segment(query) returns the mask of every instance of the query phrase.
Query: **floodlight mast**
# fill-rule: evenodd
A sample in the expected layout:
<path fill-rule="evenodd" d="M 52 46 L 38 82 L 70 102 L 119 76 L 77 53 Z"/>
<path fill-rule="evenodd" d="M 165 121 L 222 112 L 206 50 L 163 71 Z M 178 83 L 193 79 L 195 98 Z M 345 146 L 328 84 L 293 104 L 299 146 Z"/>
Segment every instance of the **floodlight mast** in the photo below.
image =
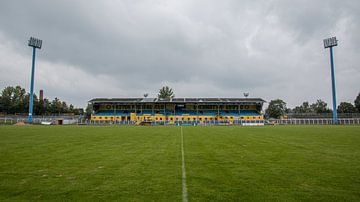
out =
<path fill-rule="evenodd" d="M 324 42 L 324 48 L 330 48 L 330 58 L 331 70 L 332 86 L 332 90 L 333 108 L 333 124 L 337 124 L 337 111 L 336 106 L 337 108 L 336 101 L 336 91 L 335 78 L 333 53 L 333 47 L 338 45 L 336 37 L 330 37 L 332 38 L 325 39 Z"/>
<path fill-rule="evenodd" d="M 42 40 L 32 37 L 31 37 L 28 42 L 28 46 L 32 47 L 33 48 L 32 55 L 32 63 L 31 78 L 30 89 L 29 106 L 29 111 L 28 122 L 31 123 L 33 122 L 33 117 L 32 119 L 33 111 L 33 94 L 34 82 L 35 66 L 35 62 L 36 48 L 41 49 L 42 44 Z"/>

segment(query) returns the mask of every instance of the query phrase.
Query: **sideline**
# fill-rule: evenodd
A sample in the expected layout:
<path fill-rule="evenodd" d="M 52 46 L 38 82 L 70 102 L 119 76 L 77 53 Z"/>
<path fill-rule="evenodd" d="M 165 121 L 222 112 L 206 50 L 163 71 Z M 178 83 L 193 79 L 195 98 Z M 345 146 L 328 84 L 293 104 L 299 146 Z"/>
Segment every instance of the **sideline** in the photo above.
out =
<path fill-rule="evenodd" d="M 181 125 L 180 129 L 181 127 L 181 145 L 182 161 L 182 201 L 184 202 L 188 202 L 187 190 L 186 181 L 186 175 L 185 164 L 184 147 L 184 143 L 183 130 Z"/>

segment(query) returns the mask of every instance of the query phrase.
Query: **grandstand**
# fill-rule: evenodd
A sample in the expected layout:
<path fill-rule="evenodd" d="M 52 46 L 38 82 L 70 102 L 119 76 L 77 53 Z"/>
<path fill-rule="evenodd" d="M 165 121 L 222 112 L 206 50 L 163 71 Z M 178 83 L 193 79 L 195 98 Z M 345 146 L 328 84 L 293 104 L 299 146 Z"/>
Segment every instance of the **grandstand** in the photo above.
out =
<path fill-rule="evenodd" d="M 111 123 L 136 124 L 146 123 L 157 124 L 189 124 L 193 125 L 202 124 L 230 124 L 253 125 L 264 125 L 264 118 L 261 112 L 264 100 L 259 98 L 175 98 L 169 99 L 147 98 L 96 98 L 89 101 L 93 108 L 93 113 L 91 116 L 91 120 L 96 122 Z"/>

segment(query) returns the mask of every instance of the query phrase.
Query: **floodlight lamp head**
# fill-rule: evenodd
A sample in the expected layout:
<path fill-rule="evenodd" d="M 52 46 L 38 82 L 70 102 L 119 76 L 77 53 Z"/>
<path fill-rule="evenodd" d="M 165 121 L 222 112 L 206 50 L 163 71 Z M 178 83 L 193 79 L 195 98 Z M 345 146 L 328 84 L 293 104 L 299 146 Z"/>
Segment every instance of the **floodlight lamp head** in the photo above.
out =
<path fill-rule="evenodd" d="M 338 45 L 338 39 L 337 41 L 336 37 L 330 37 L 332 38 L 324 39 L 323 43 L 324 41 L 324 46 L 325 50 L 327 48 L 333 47 Z"/>
<path fill-rule="evenodd" d="M 247 98 L 249 95 L 249 93 L 244 93 L 244 97 Z"/>
<path fill-rule="evenodd" d="M 41 49 L 42 45 L 42 40 L 32 37 L 31 36 L 28 42 L 28 46 L 30 46 L 36 48 Z"/>

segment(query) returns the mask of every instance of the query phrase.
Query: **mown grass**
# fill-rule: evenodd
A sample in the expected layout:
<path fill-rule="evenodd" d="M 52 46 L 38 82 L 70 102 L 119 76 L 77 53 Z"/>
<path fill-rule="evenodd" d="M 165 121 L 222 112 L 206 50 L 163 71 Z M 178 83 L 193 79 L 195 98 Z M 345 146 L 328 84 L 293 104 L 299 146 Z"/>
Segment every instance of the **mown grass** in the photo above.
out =
<path fill-rule="evenodd" d="M 0 201 L 29 200 L 49 200 L 53 201 L 72 200 L 91 201 L 95 200 L 142 201 L 182 201 L 180 127 L 153 127 L 117 126 L 105 127 L 71 126 L 0 126 Z M 349 201 L 360 201 L 360 127 L 352 126 L 282 126 L 260 127 L 183 127 L 188 195 L 190 201 Z"/>
<path fill-rule="evenodd" d="M 328 126 L 278 126 L 276 127 L 247 128 L 225 127 L 206 127 L 201 129 L 195 128 L 188 128 L 184 129 L 185 138 L 189 196 L 194 200 L 219 200 L 273 201 L 360 201 L 360 127 Z"/>
<path fill-rule="evenodd" d="M 0 201 L 7 200 L 61 200 L 65 199 L 86 201 L 93 200 L 121 200 L 144 201 L 148 199 L 178 201 L 182 199 L 179 193 L 181 189 L 181 157 L 179 151 L 180 139 L 172 132 L 178 130 L 170 127 L 160 129 L 153 127 L 146 128 L 140 127 L 54 127 L 35 126 L 9 127 L 5 126 L 0 128 Z"/>

